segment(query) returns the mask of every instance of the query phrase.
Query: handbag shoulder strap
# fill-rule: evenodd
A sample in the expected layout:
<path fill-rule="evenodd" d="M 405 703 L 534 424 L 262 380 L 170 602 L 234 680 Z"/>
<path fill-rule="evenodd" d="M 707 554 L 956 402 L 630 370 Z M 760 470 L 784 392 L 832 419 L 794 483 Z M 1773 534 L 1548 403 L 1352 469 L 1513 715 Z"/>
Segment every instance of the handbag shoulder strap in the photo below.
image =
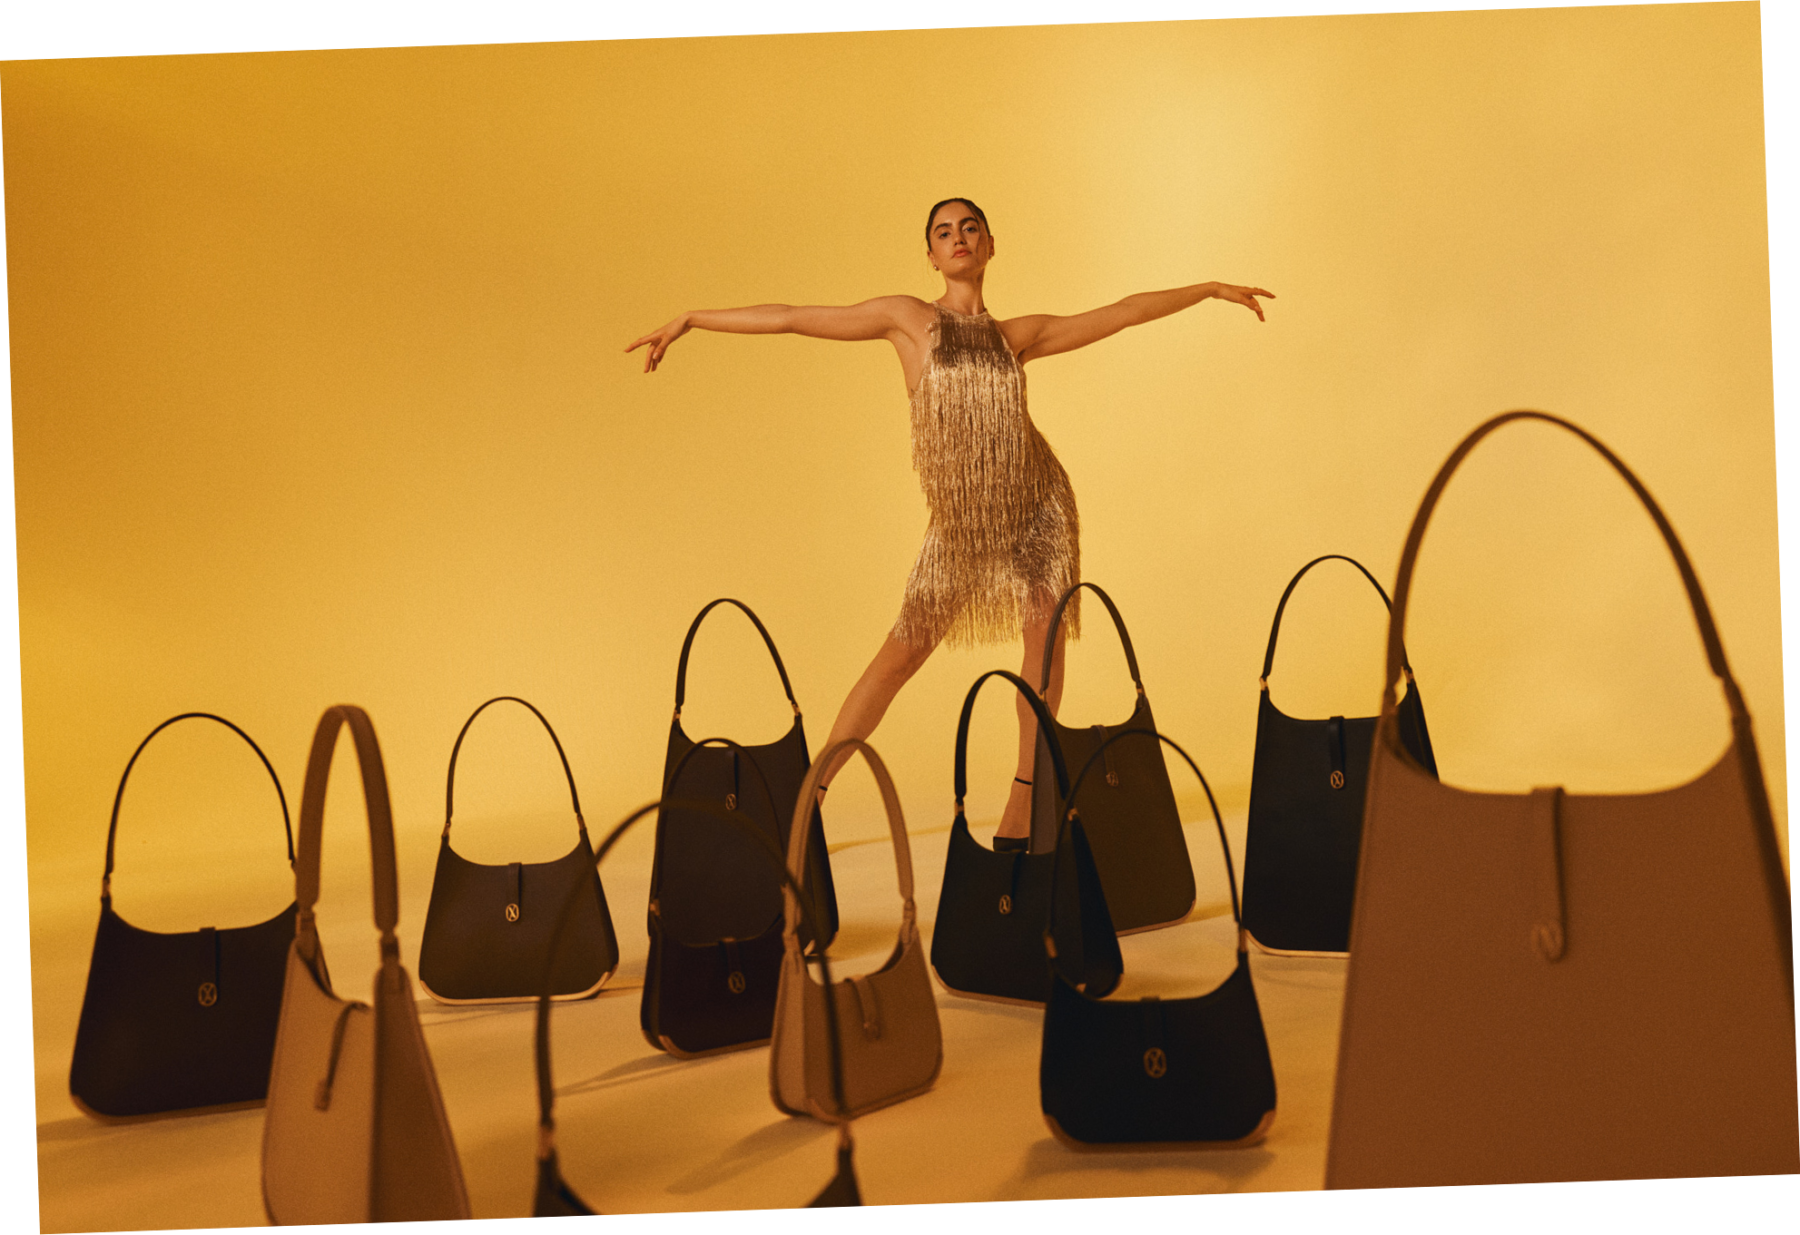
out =
<path fill-rule="evenodd" d="M 713 600 L 703 607 L 693 620 L 687 632 L 680 655 L 676 687 L 675 717 L 679 718 L 685 699 L 685 683 L 688 663 L 693 641 L 702 622 L 712 609 L 722 604 L 730 604 L 741 610 L 753 624 L 765 643 L 776 667 L 785 694 L 796 716 L 800 716 L 801 712 L 793 693 L 790 681 L 779 653 L 771 637 L 758 617 L 748 606 L 733 598 L 726 597 Z"/>
<path fill-rule="evenodd" d="M 583 888 L 579 885 L 569 893 L 558 916 L 547 951 L 542 987 L 536 1010 L 534 1057 L 540 1115 L 537 1157 L 542 1163 L 555 1153 L 554 1090 L 550 1053 L 551 988 L 556 962 Z M 801 894 L 798 881 L 789 871 L 779 848 L 764 831 L 738 811 L 727 811 L 714 802 L 666 797 L 639 807 L 612 829 L 595 851 L 595 870 L 628 828 L 645 816 L 668 808 L 707 813 L 745 833 L 758 844 L 782 882 L 785 895 L 798 898 L 800 910 L 814 938 L 820 937 L 812 909 Z M 846 1108 L 837 1000 L 826 999 L 826 1034 L 834 1097 L 839 1111 Z M 811 957 L 820 964 L 823 983 L 829 991 L 832 983 L 828 958 L 821 953 Z M 821 1114 L 819 1118 L 847 1125 L 849 1120 L 833 1120 Z"/>
<path fill-rule="evenodd" d="M 1587 443 L 1615 469 L 1650 514 L 1675 562 L 1694 614 L 1712 672 L 1721 681 L 1734 726 L 1747 733 L 1749 717 L 1738 686 L 1732 675 L 1709 607 L 1690 561 L 1665 514 L 1639 478 L 1599 439 L 1567 420 L 1536 410 L 1514 410 L 1495 416 L 1471 431 L 1446 459 L 1427 490 L 1411 525 L 1400 562 L 1390 617 L 1382 713 L 1385 717 L 1396 708 L 1394 683 L 1404 659 L 1402 649 L 1405 620 L 1415 564 L 1429 518 L 1455 470 L 1481 440 L 1505 424 L 1521 420 L 1537 420 L 1565 429 Z"/>
<path fill-rule="evenodd" d="M 1226 868 L 1233 917 L 1238 929 L 1238 951 L 1243 955 L 1247 946 L 1242 924 L 1234 861 L 1220 811 L 1210 785 L 1190 755 L 1174 740 L 1159 732 L 1126 729 L 1108 736 L 1085 762 L 1075 781 L 1074 794 L 1067 801 L 1079 802 L 1079 790 L 1094 767 L 1102 761 L 1105 750 L 1116 742 L 1129 737 L 1152 738 L 1173 749 L 1187 764 L 1199 780 L 1212 812 Z M 1072 817 L 1077 813 L 1072 806 L 1067 816 Z"/>
<path fill-rule="evenodd" d="M 288 860 L 291 867 L 295 860 L 294 837 L 287 803 L 278 775 L 265 754 L 243 729 L 218 715 L 201 712 L 187 712 L 172 717 L 160 723 L 141 741 L 128 761 L 117 787 L 109 821 L 101 894 L 103 901 L 110 902 L 110 878 L 115 868 L 115 842 L 120 809 L 126 784 L 136 761 L 150 741 L 164 729 L 182 720 L 201 719 L 215 721 L 233 731 L 250 746 L 267 771 L 278 795 L 286 838 Z"/>
<path fill-rule="evenodd" d="M 1114 602 L 1098 585 L 1083 581 L 1071 586 L 1060 599 L 1054 611 L 1047 631 L 1039 691 L 1048 691 L 1057 635 L 1064 611 L 1077 592 L 1084 588 L 1093 592 L 1102 602 L 1109 613 L 1122 644 L 1130 675 L 1140 696 L 1145 693 L 1133 645 L 1121 615 Z"/>
<path fill-rule="evenodd" d="M 381 934 L 380 945 L 383 970 L 399 965 L 399 950 L 395 929 L 398 917 L 397 865 L 387 778 L 376 735 L 368 715 L 358 705 L 342 704 L 329 707 L 318 722 L 307 764 L 300 809 L 299 851 L 295 867 L 298 914 L 296 941 L 303 957 L 311 963 L 318 954 L 318 940 L 313 911 L 319 895 L 324 805 L 339 729 L 349 726 L 360 772 L 371 850 L 374 921 Z"/>
<path fill-rule="evenodd" d="M 514 696 L 501 696 L 490 699 L 478 706 L 465 722 L 458 734 L 449 761 L 446 795 L 446 816 L 442 836 L 448 838 L 453 814 L 454 782 L 458 757 L 464 738 L 477 717 L 492 704 L 505 701 L 515 702 L 527 708 L 541 723 L 553 742 L 564 772 L 569 789 L 580 836 L 586 838 L 587 832 L 573 775 L 563 747 L 555 731 L 541 711 L 524 699 Z"/>
<path fill-rule="evenodd" d="M 788 871 L 796 883 L 803 877 L 811 828 L 810 823 L 818 786 L 826 768 L 834 765 L 840 752 L 859 751 L 871 769 L 882 797 L 894 851 L 899 891 L 903 902 L 903 929 L 910 929 L 915 923 L 914 879 L 907 830 L 896 789 L 887 768 L 873 747 L 863 740 L 851 738 L 841 741 L 822 753 L 809 769 L 800 791 L 789 832 L 787 860 Z M 796 939 L 800 921 L 800 905 L 784 883 L 785 915 L 784 938 L 791 946 Z"/>
<path fill-rule="evenodd" d="M 1069 781 L 1065 759 L 1051 722 L 1052 718 L 1043 700 L 1023 679 L 1007 670 L 989 670 L 977 678 L 968 691 L 960 715 L 956 739 L 954 769 L 955 813 L 959 817 L 964 815 L 964 801 L 967 790 L 967 741 L 976 698 L 983 684 L 990 678 L 999 677 L 1011 683 L 1034 711 L 1041 734 L 1050 753 L 1058 790 L 1062 800 L 1068 801 Z"/>
<path fill-rule="evenodd" d="M 1263 691 L 1267 691 L 1267 679 L 1271 674 L 1283 612 L 1292 593 L 1301 580 L 1314 566 L 1329 560 L 1341 560 L 1355 567 L 1373 585 L 1391 614 L 1393 606 L 1387 593 L 1371 572 L 1355 559 L 1339 554 L 1326 554 L 1307 562 L 1293 577 L 1282 594 L 1275 613 L 1265 653 L 1260 680 Z M 1401 655 L 1402 668 L 1410 677 L 1411 671 L 1402 646 Z"/>

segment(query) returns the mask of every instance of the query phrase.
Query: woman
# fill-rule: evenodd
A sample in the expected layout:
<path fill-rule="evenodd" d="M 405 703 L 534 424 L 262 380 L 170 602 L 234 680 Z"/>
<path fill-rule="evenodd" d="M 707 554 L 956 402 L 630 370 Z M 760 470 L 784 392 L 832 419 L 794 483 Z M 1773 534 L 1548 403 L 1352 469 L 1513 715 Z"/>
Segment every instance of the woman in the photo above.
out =
<path fill-rule="evenodd" d="M 996 247 L 984 213 L 968 198 L 941 201 L 927 214 L 927 254 L 946 286 L 936 303 L 906 295 L 884 296 L 846 307 L 770 305 L 685 313 L 626 348 L 646 347 L 645 372 L 655 371 L 671 344 L 693 328 L 738 333 L 789 333 L 845 341 L 887 339 L 897 350 L 911 402 L 913 459 L 931 513 L 925 540 L 907 583 L 900 618 L 844 703 L 824 746 L 871 734 L 898 692 L 941 642 L 968 644 L 1009 639 L 1022 631 L 1025 646 L 1022 677 L 1034 682 L 1041 671 L 1049 618 L 1060 595 L 1080 579 L 1077 511 L 1068 477 L 1027 415 L 1023 364 L 1073 349 L 1215 297 L 1264 315 L 1257 297 L 1274 298 L 1267 290 L 1212 283 L 1129 296 L 1115 304 L 1070 316 L 1036 314 L 997 321 L 986 312 L 982 284 Z M 1018 768 L 994 847 L 1021 851 L 1028 844 L 1030 781 L 1036 735 L 1035 715 L 1021 698 Z M 1059 639 L 1045 701 L 1054 715 L 1060 702 L 1064 652 Z M 1078 631 L 1078 602 L 1072 599 L 1061 629 L 1071 637 Z"/>

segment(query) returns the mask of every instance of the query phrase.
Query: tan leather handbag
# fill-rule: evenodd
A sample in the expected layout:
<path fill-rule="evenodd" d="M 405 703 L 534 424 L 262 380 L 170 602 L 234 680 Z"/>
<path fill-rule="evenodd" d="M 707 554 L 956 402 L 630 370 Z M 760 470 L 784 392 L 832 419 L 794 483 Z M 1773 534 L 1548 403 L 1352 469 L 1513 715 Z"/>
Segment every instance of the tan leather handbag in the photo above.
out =
<path fill-rule="evenodd" d="M 1750 720 L 1695 573 L 1670 524 L 1641 482 L 1600 441 L 1570 423 L 1538 412 L 1516 410 L 1481 424 L 1448 458 L 1424 496 L 1401 557 L 1389 628 L 1384 692 L 1369 776 L 1326 1175 L 1327 1187 L 1375 1187 L 1779 1173 L 1799 1170 L 1790 902 Z M 1439 782 L 1402 747 L 1395 696 L 1413 569 L 1428 518 L 1455 469 L 1478 442 L 1502 425 L 1522 418 L 1547 422 L 1575 433 L 1606 458 L 1646 506 L 1675 560 L 1731 717 L 1732 741 L 1717 764 L 1686 785 L 1638 795 L 1578 795 L 1547 787 L 1521 794 L 1472 792 Z"/>
<path fill-rule="evenodd" d="M 269 1087 L 262 1154 L 262 1186 L 266 1213 L 277 1224 L 468 1218 L 470 1213 L 462 1174 L 394 930 L 398 915 L 395 850 L 385 771 L 373 728 L 362 708 L 339 704 L 325 711 L 315 732 L 304 781 L 296 871 L 297 929 L 290 951 Z M 340 998 L 333 991 L 313 917 L 319 894 L 323 807 L 338 732 L 348 724 L 360 767 L 372 854 L 375 923 L 381 933 L 374 1006 Z"/>
<path fill-rule="evenodd" d="M 785 1113 L 834 1120 L 852 1118 L 930 1090 L 943 1062 L 941 1032 L 916 916 L 909 841 L 898 797 L 886 767 L 870 745 L 850 738 L 828 749 L 812 764 L 798 798 L 788 846 L 788 869 L 793 881 L 784 885 L 785 909 L 784 946 L 771 1048 L 770 1090 L 775 1105 Z M 894 852 L 903 911 L 894 951 L 879 970 L 823 985 L 810 976 L 800 940 L 801 909 L 792 889 L 807 869 L 807 848 L 813 804 L 821 776 L 843 750 L 860 752 L 873 772 L 885 806 Z M 827 992 L 841 1027 L 843 1108 L 834 1100 L 827 1035 Z"/>

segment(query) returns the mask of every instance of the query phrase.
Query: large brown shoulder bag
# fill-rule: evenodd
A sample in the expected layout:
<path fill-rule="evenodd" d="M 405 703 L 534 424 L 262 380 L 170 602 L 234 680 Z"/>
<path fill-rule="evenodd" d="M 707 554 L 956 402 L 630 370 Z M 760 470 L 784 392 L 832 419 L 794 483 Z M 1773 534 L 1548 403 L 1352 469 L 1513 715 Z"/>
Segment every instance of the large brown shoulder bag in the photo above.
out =
<path fill-rule="evenodd" d="M 394 839 L 384 766 L 371 722 L 362 708 L 339 704 L 325 711 L 315 732 L 304 781 L 296 871 L 297 931 L 291 950 L 270 1078 L 262 1155 L 262 1185 L 266 1212 L 278 1224 L 447 1219 L 471 1216 L 462 1174 L 395 933 L 398 903 Z M 348 725 L 360 767 L 372 854 L 375 923 L 380 932 L 380 963 L 376 974 L 374 1006 L 341 998 L 332 990 L 313 916 L 319 893 L 324 800 L 339 729 Z"/>
<path fill-rule="evenodd" d="M 802 786 L 790 830 L 787 864 L 791 882 L 784 884 L 784 947 L 770 1057 L 770 1088 L 774 1104 L 785 1113 L 825 1118 L 856 1117 L 929 1090 L 943 1062 L 940 1024 L 917 921 L 909 840 L 896 789 L 882 760 L 868 743 L 848 738 L 819 755 Z M 812 802 L 820 779 L 842 751 L 862 753 L 880 789 L 892 840 L 903 912 L 894 952 L 879 969 L 824 986 L 810 977 L 800 940 L 801 905 L 792 891 L 805 877 Z M 836 1004 L 836 1019 L 846 1030 L 840 1043 L 845 1110 L 836 1105 L 827 1038 L 827 1000 Z"/>
<path fill-rule="evenodd" d="M 1695 573 L 1670 524 L 1640 480 L 1600 441 L 1570 423 L 1539 412 L 1515 411 L 1491 419 L 1466 437 L 1440 469 L 1415 516 L 1399 566 L 1389 628 L 1383 701 L 1370 770 L 1326 1175 L 1327 1187 L 1376 1187 L 1780 1173 L 1798 1170 L 1791 908 L 1750 719 Z M 1395 696 L 1413 568 L 1429 517 L 1452 473 L 1478 442 L 1505 423 L 1540 420 L 1574 432 L 1607 459 L 1650 512 L 1675 561 L 1730 713 L 1733 741 L 1717 764 L 1686 785 L 1638 795 L 1578 795 L 1547 787 L 1522 794 L 1472 792 L 1439 782 L 1403 748 Z"/>

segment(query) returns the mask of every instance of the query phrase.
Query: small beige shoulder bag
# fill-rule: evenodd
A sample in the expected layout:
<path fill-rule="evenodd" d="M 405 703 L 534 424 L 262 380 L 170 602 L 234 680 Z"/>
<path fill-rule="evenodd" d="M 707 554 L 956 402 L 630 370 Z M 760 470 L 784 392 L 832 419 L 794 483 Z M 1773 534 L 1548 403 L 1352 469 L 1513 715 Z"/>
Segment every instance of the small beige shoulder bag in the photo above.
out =
<path fill-rule="evenodd" d="M 1780 1173 L 1799 1170 L 1790 899 L 1751 723 L 1695 572 L 1667 518 L 1638 478 L 1591 433 L 1543 413 L 1518 410 L 1474 429 L 1441 467 L 1414 519 L 1399 566 L 1390 619 L 1383 701 L 1368 783 L 1326 1171 L 1330 1189 Z M 1438 781 L 1403 745 L 1395 696 L 1416 557 L 1432 510 L 1457 466 L 1490 432 L 1517 419 L 1547 422 L 1578 435 L 1609 462 L 1649 512 L 1675 562 L 1731 718 L 1731 741 L 1714 767 L 1685 784 L 1642 794 L 1575 794 L 1553 786 L 1522 793 L 1476 792 Z"/>
<path fill-rule="evenodd" d="M 274 1224 L 295 1224 L 467 1218 L 470 1214 L 462 1173 L 395 934 L 398 900 L 394 839 L 384 766 L 372 724 L 362 708 L 338 704 L 325 712 L 316 730 L 304 781 L 296 871 L 297 928 L 289 954 L 268 1094 L 262 1155 L 262 1185 L 266 1212 Z M 339 729 L 350 728 L 361 772 L 372 853 L 375 923 L 381 934 L 374 1006 L 337 997 L 332 988 L 313 917 L 319 895 L 323 807 Z"/>
<path fill-rule="evenodd" d="M 806 869 L 809 823 L 820 777 L 842 751 L 859 751 L 870 766 L 882 795 L 894 850 L 903 915 L 896 947 L 881 969 L 829 984 L 842 1034 L 843 1110 L 833 1098 L 828 1041 L 827 988 L 810 976 L 799 938 L 800 910 L 790 885 L 786 885 L 784 946 L 771 1048 L 771 1097 L 782 1112 L 831 1120 L 853 1118 L 929 1090 L 943 1062 L 941 1032 L 916 918 L 910 848 L 899 800 L 888 771 L 872 746 L 850 738 L 823 752 L 812 765 L 799 794 L 788 847 L 788 869 L 796 881 Z"/>

